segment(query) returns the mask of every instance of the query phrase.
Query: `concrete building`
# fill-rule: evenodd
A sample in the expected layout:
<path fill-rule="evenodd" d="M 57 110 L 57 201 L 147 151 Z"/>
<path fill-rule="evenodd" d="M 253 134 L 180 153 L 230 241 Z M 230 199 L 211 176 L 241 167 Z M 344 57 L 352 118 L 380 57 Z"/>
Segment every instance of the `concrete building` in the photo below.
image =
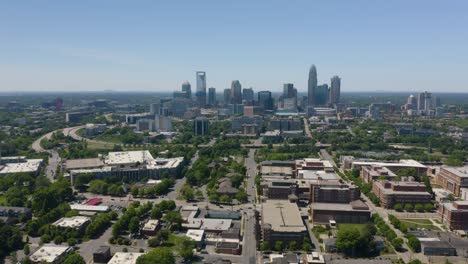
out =
<path fill-rule="evenodd" d="M 341 86 L 341 79 L 337 76 L 333 76 L 331 79 L 331 84 L 329 92 L 329 103 L 332 105 L 338 104 L 340 102 Z"/>
<path fill-rule="evenodd" d="M 110 248 L 109 246 L 99 246 L 93 253 L 93 262 L 96 263 L 108 263 L 111 257 L 111 253 Z"/>
<path fill-rule="evenodd" d="M 233 82 L 232 80 L 231 87 L 230 96 L 231 104 L 242 104 L 242 87 L 239 81 L 240 80 L 234 80 Z"/>
<path fill-rule="evenodd" d="M 217 105 L 216 94 L 216 89 L 214 87 L 210 87 L 208 91 L 208 105 L 211 107 L 215 107 Z"/>
<path fill-rule="evenodd" d="M 454 230 L 468 230 L 468 201 L 457 201 L 453 202 L 439 203 L 438 214 L 441 220 L 449 229 Z"/>
<path fill-rule="evenodd" d="M 417 161 L 410 159 L 403 159 L 396 162 L 388 162 L 378 161 L 366 159 L 359 159 L 352 156 L 341 156 L 341 163 L 343 169 L 361 169 L 361 167 L 366 166 L 385 167 L 395 173 L 402 169 L 414 168 L 418 176 L 422 176 L 427 174 L 428 167 L 424 165 Z M 407 175 L 410 176 L 412 175 Z"/>
<path fill-rule="evenodd" d="M 380 178 L 384 178 L 387 180 L 392 181 L 396 180 L 397 176 L 396 174 L 386 167 L 378 166 L 361 166 L 360 176 L 363 181 L 367 183 L 371 183 L 375 180 L 382 179 Z"/>
<path fill-rule="evenodd" d="M 259 165 L 261 165 L 260 172 L 262 176 L 262 177 L 267 176 L 274 176 L 287 177 L 294 178 L 295 176 L 295 161 L 264 161 Z"/>
<path fill-rule="evenodd" d="M 242 89 L 242 99 L 245 101 L 249 102 L 253 102 L 254 100 L 254 92 L 253 88 L 249 87 L 251 88 L 246 88 Z"/>
<path fill-rule="evenodd" d="M 104 165 L 98 164 L 98 166 L 94 168 L 90 168 L 87 162 L 83 165 L 87 168 L 79 168 L 79 166 L 75 166 L 75 169 L 69 170 L 71 181 L 73 183 L 76 177 L 81 174 L 94 174 L 96 178 L 100 178 L 112 176 L 119 177 L 125 177 L 136 180 L 147 177 L 149 178 L 158 179 L 163 173 L 167 172 L 170 176 L 175 177 L 180 173 L 184 159 L 183 157 L 173 158 L 154 158 L 148 150 L 143 151 L 110 152 L 107 156 L 101 158 Z"/>
<path fill-rule="evenodd" d="M 253 116 L 261 116 L 263 113 L 263 108 L 259 106 L 244 106 L 243 108 L 244 112 L 244 116 L 252 117 Z"/>
<path fill-rule="evenodd" d="M 291 117 L 287 118 L 279 118 L 275 117 L 270 120 L 268 128 L 270 130 L 291 131 L 303 130 L 302 129 L 302 122 L 300 118 L 295 118 Z"/>
<path fill-rule="evenodd" d="M 28 159 L 24 156 L 18 156 L 14 157 L 0 157 L 0 176 L 2 175 L 20 173 L 31 173 L 37 176 L 41 169 L 43 161 L 42 159 Z"/>
<path fill-rule="evenodd" d="M 68 228 L 76 230 L 80 233 L 83 233 L 90 222 L 90 218 L 83 216 L 74 216 L 72 217 L 64 217 L 52 223 L 52 225 L 61 228 L 66 229 Z"/>
<path fill-rule="evenodd" d="M 194 134 L 196 135 L 205 136 L 203 135 L 208 135 L 209 131 L 209 122 L 207 118 L 205 117 L 196 117 L 194 121 Z"/>
<path fill-rule="evenodd" d="M 233 117 L 231 121 L 231 131 L 234 132 L 240 132 L 243 134 L 256 134 L 260 133 L 263 127 L 264 122 L 262 117 L 258 115 L 253 115 L 255 116 L 249 116 Z"/>
<path fill-rule="evenodd" d="M 128 252 L 116 252 L 113 256 L 108 263 L 109 264 L 136 264 L 137 262 L 138 257 L 139 257 L 145 254 L 144 253 Z"/>
<path fill-rule="evenodd" d="M 265 110 L 273 110 L 274 106 L 274 102 L 272 97 L 272 93 L 269 91 L 261 91 L 257 93 L 258 101 L 258 105 L 262 107 Z"/>
<path fill-rule="evenodd" d="M 335 180 L 327 181 L 319 180 L 310 184 L 310 203 L 345 203 L 347 204 L 359 199 L 360 197 L 360 190 L 357 186 L 352 184 L 348 185 L 340 181 L 333 181 Z"/>
<path fill-rule="evenodd" d="M 29 257 L 32 262 L 35 263 L 48 263 L 57 264 L 62 263 L 66 255 L 71 251 L 72 251 L 72 247 L 52 244 L 45 244 L 42 246 Z"/>
<path fill-rule="evenodd" d="M 309 236 L 300 214 L 297 204 L 284 200 L 266 200 L 262 205 L 262 223 L 261 225 L 263 240 L 268 242 L 273 246 L 277 241 L 281 241 L 288 245 L 292 241 L 296 241 L 297 245 L 301 245 L 304 238 Z"/>
<path fill-rule="evenodd" d="M 431 203 L 431 194 L 427 192 L 426 187 L 423 183 L 416 182 L 412 181 L 405 181 L 395 182 L 385 181 L 373 181 L 373 191 L 379 199 L 382 207 L 387 208 L 392 208 L 396 204 L 413 204 L 422 204 Z"/>
<path fill-rule="evenodd" d="M 196 83 L 197 85 L 195 97 L 196 97 L 196 100 L 198 107 L 202 108 L 206 106 L 206 86 L 207 88 L 206 79 L 206 73 L 204 72 L 199 71 L 197 72 L 196 73 Z"/>
<path fill-rule="evenodd" d="M 151 219 L 147 221 L 141 229 L 141 233 L 144 235 L 148 236 L 152 236 L 156 235 L 158 228 L 159 230 L 160 225 L 159 220 Z"/>
<path fill-rule="evenodd" d="M 454 195 L 459 196 L 461 195 L 461 188 L 468 188 L 468 166 L 460 167 L 454 167 L 442 166 L 439 172 L 436 176 L 436 180 L 437 184 L 441 186 L 444 189 L 453 193 Z"/>
<path fill-rule="evenodd" d="M 457 254 L 456 248 L 452 247 L 451 244 L 447 241 L 441 241 L 438 239 L 430 240 L 426 240 L 420 239 L 421 248 L 421 252 L 425 255 L 430 256 L 456 256 Z"/>
<path fill-rule="evenodd" d="M 83 119 L 92 115 L 90 112 L 68 112 L 70 113 L 66 113 L 65 120 L 68 123 L 78 123 L 82 121 Z"/>
<path fill-rule="evenodd" d="M 107 129 L 107 125 L 105 124 L 86 124 L 85 131 L 85 135 L 88 136 L 94 136 L 100 134 L 106 130 Z"/>
<path fill-rule="evenodd" d="M 188 99 L 192 98 L 192 95 L 191 84 L 187 81 L 182 84 L 181 90 L 186 93 L 186 98 L 188 98 Z"/>
<path fill-rule="evenodd" d="M 337 223 L 366 223 L 370 221 L 371 213 L 369 207 L 363 202 L 359 200 L 356 200 L 349 203 L 311 203 L 310 207 L 311 209 L 311 219 L 314 223 L 323 224 L 327 224 L 331 221 L 335 221 Z"/>
<path fill-rule="evenodd" d="M 205 237 L 205 231 L 203 230 L 189 229 L 186 234 L 185 236 L 189 238 L 193 241 L 195 242 L 195 246 L 198 248 L 200 248 L 203 246 L 203 242 Z"/>

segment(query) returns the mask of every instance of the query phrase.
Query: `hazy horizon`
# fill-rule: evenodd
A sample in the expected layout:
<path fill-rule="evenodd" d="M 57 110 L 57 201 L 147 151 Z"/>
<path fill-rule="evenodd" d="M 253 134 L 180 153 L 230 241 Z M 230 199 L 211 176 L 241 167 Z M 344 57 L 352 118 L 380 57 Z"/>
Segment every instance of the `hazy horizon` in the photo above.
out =
<path fill-rule="evenodd" d="M 192 90 L 196 90 L 195 71 L 207 71 L 207 87 L 215 87 L 218 93 L 230 86 L 232 80 L 240 80 L 242 87 L 252 87 L 257 91 L 264 90 L 281 91 L 283 83 L 293 83 L 300 93 L 306 91 L 309 66 L 316 64 L 319 84 L 328 83 L 334 74 L 342 78 L 342 92 L 418 92 L 422 91 L 463 93 L 468 91 L 462 77 L 468 67 L 468 17 L 464 14 L 468 7 L 467 1 L 370 1 L 243 1 L 229 2 L 209 0 L 205 1 L 138 2 L 116 1 L 49 1 L 36 2 L 0 2 L 0 59 L 0 92 L 86 92 L 110 90 L 114 91 L 161 92 L 179 90 L 182 83 L 187 80 L 192 84 Z"/>

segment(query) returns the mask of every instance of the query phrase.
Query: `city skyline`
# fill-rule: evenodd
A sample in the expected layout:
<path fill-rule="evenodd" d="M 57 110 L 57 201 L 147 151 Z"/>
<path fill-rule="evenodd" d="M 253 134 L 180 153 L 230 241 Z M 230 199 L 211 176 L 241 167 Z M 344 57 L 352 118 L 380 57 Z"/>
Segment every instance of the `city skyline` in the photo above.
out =
<path fill-rule="evenodd" d="M 245 87 L 280 92 L 284 83 L 294 83 L 300 94 L 307 90 L 307 70 L 313 62 L 319 69 L 318 84 L 328 83 L 331 76 L 337 75 L 344 80 L 345 91 L 425 91 L 463 92 L 468 90 L 460 79 L 467 67 L 468 55 L 465 48 L 468 44 L 467 19 L 464 13 L 468 6 L 465 1 L 403 1 L 382 2 L 362 1 L 355 3 L 329 1 L 325 3 L 312 1 L 286 2 L 268 2 L 268 13 L 263 2 L 250 2 L 220 3 L 215 1 L 193 2 L 178 3 L 127 3 L 115 0 L 110 7 L 108 3 L 89 3 L 46 1 L 40 4 L 5 2 L 0 4 L 0 33 L 4 36 L 0 46 L 0 92 L 33 91 L 176 91 L 186 79 L 196 86 L 192 76 L 195 71 L 205 71 L 210 75 L 206 85 L 221 90 L 230 86 L 230 81 L 239 79 Z M 277 20 L 285 12 L 295 15 L 293 19 Z M 209 14 L 200 18 L 199 13 Z"/>

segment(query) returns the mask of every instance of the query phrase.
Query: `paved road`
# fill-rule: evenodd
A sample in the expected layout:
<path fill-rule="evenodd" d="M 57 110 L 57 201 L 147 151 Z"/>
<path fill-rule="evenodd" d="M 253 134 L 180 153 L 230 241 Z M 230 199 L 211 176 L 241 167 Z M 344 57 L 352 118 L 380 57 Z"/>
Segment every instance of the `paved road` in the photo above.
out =
<path fill-rule="evenodd" d="M 250 149 L 248 156 L 245 160 L 245 164 L 247 169 L 247 183 L 246 187 L 249 198 L 248 207 L 245 211 L 245 220 L 243 242 L 242 259 L 242 263 L 256 263 L 256 258 L 257 254 L 256 249 L 257 245 L 256 238 L 255 222 L 256 224 L 255 213 L 256 194 L 255 185 L 255 177 L 257 173 L 257 165 L 254 158 L 255 156 L 255 149 Z"/>
<path fill-rule="evenodd" d="M 57 151 L 53 149 L 52 150 L 48 150 L 44 149 L 41 145 L 41 141 L 45 139 L 50 139 L 53 133 L 54 133 L 60 130 L 56 130 L 48 133 L 39 138 L 35 141 L 33 142 L 32 147 L 33 150 L 39 153 L 46 152 L 50 155 L 48 160 L 48 164 L 46 168 L 45 174 L 49 179 L 52 182 L 54 182 L 57 168 L 61 161 L 61 159 Z"/>
<path fill-rule="evenodd" d="M 105 147 L 113 147 L 115 144 L 111 142 L 96 140 L 83 137 L 77 134 L 77 131 L 81 129 L 87 127 L 84 125 L 80 126 L 65 128 L 63 131 L 63 132 L 65 136 L 69 136 L 78 141 L 84 141 L 97 144 L 102 145 Z"/>
<path fill-rule="evenodd" d="M 305 117 L 303 118 L 304 124 L 305 135 L 309 137 L 310 138 L 312 138 L 312 135 L 310 130 L 310 126 L 307 118 Z"/>

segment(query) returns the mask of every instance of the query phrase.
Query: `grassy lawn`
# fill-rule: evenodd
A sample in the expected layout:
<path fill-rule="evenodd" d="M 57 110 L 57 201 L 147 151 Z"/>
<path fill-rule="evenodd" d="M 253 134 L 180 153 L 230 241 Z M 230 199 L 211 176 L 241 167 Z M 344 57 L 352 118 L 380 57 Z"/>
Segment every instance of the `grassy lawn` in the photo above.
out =
<path fill-rule="evenodd" d="M 407 227 L 408 228 L 425 228 L 431 230 L 440 230 L 438 227 L 434 226 L 430 220 L 428 219 L 400 219 L 401 223 Z"/>
<path fill-rule="evenodd" d="M 362 233 L 364 229 L 365 231 L 366 225 L 367 224 L 360 224 L 344 223 L 339 223 L 341 224 L 337 224 L 338 228 L 338 229 L 355 228 L 360 232 Z"/>

